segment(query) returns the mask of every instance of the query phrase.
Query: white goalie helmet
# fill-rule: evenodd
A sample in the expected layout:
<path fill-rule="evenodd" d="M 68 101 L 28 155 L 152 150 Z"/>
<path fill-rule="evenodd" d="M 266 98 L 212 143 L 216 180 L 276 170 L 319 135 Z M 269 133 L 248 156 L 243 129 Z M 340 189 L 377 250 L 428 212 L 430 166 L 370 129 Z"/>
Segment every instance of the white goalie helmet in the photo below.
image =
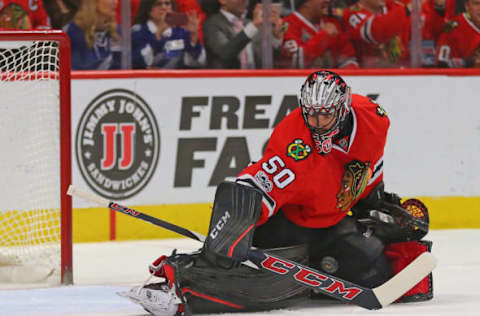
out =
<path fill-rule="evenodd" d="M 301 93 L 299 102 L 306 125 L 311 131 L 315 146 L 319 153 L 325 154 L 331 151 L 332 143 L 332 137 L 339 133 L 340 129 L 340 123 L 344 121 L 350 111 L 351 103 L 351 93 L 350 88 L 342 78 L 337 74 L 330 71 L 324 70 L 311 73 L 301 88 Z M 335 114 L 335 123 L 327 128 L 309 125 L 308 116 L 322 115 Z"/>

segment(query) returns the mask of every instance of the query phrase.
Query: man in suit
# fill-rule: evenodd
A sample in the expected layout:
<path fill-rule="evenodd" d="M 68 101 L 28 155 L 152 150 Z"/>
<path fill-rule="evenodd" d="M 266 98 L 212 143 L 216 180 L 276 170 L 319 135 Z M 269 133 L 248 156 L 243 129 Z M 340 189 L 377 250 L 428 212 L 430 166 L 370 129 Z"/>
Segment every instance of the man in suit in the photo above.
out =
<path fill-rule="evenodd" d="M 245 16 L 247 12 L 248 0 L 218 0 L 220 5 L 219 12 L 208 17 L 203 24 L 204 39 L 207 56 L 207 68 L 253 69 L 257 68 L 261 68 L 261 35 L 260 30 L 264 21 L 261 3 L 257 4 L 253 10 L 252 21 L 245 20 Z M 278 10 L 271 10 L 272 36 L 272 43 L 274 51 L 274 55 L 278 55 L 280 52 L 283 34 L 282 23 Z"/>

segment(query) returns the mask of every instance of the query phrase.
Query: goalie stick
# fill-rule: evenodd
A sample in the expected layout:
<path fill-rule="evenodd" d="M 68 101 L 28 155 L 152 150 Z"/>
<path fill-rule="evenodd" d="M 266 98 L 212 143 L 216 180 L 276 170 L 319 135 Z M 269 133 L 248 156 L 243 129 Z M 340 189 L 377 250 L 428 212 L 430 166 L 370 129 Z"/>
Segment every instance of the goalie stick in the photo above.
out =
<path fill-rule="evenodd" d="M 257 267 L 292 279 L 299 284 L 315 289 L 326 295 L 347 303 L 351 303 L 367 309 L 379 309 L 392 303 L 426 277 L 436 267 L 436 259 L 430 252 L 423 253 L 401 271 L 385 283 L 375 288 L 368 288 L 360 286 L 352 282 L 346 281 L 328 274 L 286 259 L 271 255 L 263 250 L 252 247 L 247 258 Z M 70 186 L 67 194 L 85 199 L 121 213 L 140 219 L 198 241 L 203 242 L 206 238 L 200 234 L 156 218 L 138 211 L 107 200 L 95 194 Z"/>

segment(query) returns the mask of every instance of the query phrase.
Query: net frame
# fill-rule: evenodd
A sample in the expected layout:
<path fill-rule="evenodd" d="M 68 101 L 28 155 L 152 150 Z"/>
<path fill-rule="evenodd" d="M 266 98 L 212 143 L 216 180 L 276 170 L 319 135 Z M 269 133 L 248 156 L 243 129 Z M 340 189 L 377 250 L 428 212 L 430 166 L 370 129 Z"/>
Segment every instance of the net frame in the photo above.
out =
<path fill-rule="evenodd" d="M 61 253 L 60 264 L 61 284 L 66 285 L 73 284 L 72 227 L 72 200 L 70 196 L 66 194 L 71 181 L 71 115 L 71 87 L 70 83 L 71 73 L 71 60 L 70 51 L 71 49 L 69 37 L 61 30 L 45 30 L 39 31 L 10 30 L 6 31 L 0 31 L 0 41 L 53 41 L 58 43 L 59 57 L 58 77 L 59 83 L 59 102 L 60 106 L 59 115 L 61 133 L 60 134 L 60 194 L 60 243 Z M 6 75 L 0 72 L 3 79 Z"/>

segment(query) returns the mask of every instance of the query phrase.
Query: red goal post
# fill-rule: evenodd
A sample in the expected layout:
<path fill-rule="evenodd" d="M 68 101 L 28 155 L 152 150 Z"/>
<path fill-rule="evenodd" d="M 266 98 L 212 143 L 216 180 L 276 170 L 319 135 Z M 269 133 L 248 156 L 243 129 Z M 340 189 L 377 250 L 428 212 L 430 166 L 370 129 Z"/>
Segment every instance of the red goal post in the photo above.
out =
<path fill-rule="evenodd" d="M 0 31 L 0 114 L 5 122 L 8 115 L 13 123 L 0 124 L 0 145 L 7 153 L 0 163 L 0 175 L 6 184 L 0 184 L 0 190 L 6 195 L 0 199 L 0 283 L 29 283 L 46 282 L 50 284 L 73 284 L 72 261 L 72 198 L 66 194 L 68 187 L 71 183 L 71 131 L 70 78 L 71 74 L 70 43 L 68 36 L 60 30 L 30 31 L 14 31 Z"/>

